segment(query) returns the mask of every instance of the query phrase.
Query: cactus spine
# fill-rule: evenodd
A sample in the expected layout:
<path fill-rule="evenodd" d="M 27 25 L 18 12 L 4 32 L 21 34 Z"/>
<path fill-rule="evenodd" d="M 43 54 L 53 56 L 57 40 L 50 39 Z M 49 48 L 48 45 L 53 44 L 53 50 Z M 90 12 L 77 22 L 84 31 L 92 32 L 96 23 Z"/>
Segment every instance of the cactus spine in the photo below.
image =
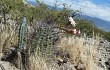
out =
<path fill-rule="evenodd" d="M 21 52 L 24 48 L 24 37 L 26 26 L 26 17 L 23 17 L 22 22 L 20 26 L 19 33 L 19 41 L 18 45 L 19 43 L 18 47 L 18 51 L 20 51 Z"/>

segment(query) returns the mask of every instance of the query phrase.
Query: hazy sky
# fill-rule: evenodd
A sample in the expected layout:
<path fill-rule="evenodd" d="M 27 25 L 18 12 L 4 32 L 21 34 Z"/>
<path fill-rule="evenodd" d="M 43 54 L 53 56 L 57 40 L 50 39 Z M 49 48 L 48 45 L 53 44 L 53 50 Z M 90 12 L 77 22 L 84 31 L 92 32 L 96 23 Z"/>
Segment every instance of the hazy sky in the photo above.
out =
<path fill-rule="evenodd" d="M 104 20 L 110 21 L 110 0 L 40 0 L 43 2 L 47 4 L 53 6 L 51 5 L 55 5 L 53 4 L 57 1 L 58 4 L 62 4 L 65 3 L 69 5 L 71 5 L 71 9 L 78 10 L 80 10 L 87 15 L 94 17 L 97 17 Z M 35 0 L 29 0 L 27 1 L 31 1 L 35 2 Z M 61 5 L 60 7 L 62 7 Z"/>

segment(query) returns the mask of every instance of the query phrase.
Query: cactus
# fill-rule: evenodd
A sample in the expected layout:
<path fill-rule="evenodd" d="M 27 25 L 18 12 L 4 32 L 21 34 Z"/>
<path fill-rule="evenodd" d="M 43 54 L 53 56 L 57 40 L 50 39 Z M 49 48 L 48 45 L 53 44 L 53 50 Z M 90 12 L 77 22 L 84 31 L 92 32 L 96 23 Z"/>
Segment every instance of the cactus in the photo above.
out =
<path fill-rule="evenodd" d="M 22 22 L 20 26 L 19 32 L 19 36 L 18 45 L 17 52 L 19 60 L 17 65 L 18 67 L 19 68 L 21 69 L 19 70 L 23 70 L 22 67 L 23 65 L 22 60 L 23 62 L 22 55 L 21 53 L 24 48 L 24 38 L 26 26 L 26 17 L 23 17 L 22 20 Z"/>
<path fill-rule="evenodd" d="M 24 37 L 26 26 L 26 17 L 23 17 L 21 25 L 19 31 L 19 36 L 18 49 L 17 50 L 21 52 L 22 51 L 24 47 L 23 48 L 24 44 Z"/>

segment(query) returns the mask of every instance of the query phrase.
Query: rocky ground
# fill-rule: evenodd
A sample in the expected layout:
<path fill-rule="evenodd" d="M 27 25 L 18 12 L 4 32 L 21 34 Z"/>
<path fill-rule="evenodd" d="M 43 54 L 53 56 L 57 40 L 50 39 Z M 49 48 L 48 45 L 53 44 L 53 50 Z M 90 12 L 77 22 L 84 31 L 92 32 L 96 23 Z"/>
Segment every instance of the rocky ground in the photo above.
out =
<path fill-rule="evenodd" d="M 37 25 L 38 24 L 31 26 L 33 27 L 30 27 L 31 32 L 33 32 L 35 28 L 35 32 L 39 32 L 37 31 L 42 30 L 41 35 L 37 35 L 41 37 L 36 37 L 42 39 L 41 41 L 42 45 L 45 45 L 45 41 L 47 41 L 45 37 L 46 37 L 46 35 L 50 35 L 48 36 L 47 36 L 49 41 L 50 42 L 47 42 L 50 47 L 53 46 L 54 46 L 53 52 L 54 51 L 55 53 L 51 52 L 53 53 L 52 59 L 49 60 L 51 61 L 46 62 L 45 65 L 46 68 L 43 68 L 42 63 L 40 63 L 40 60 L 37 60 L 37 62 L 41 64 L 41 68 L 39 70 L 87 70 L 87 68 L 85 68 L 85 66 L 83 62 L 79 60 L 81 62 L 76 63 L 76 64 L 71 62 L 72 58 L 76 57 L 77 56 L 70 57 L 70 53 L 67 53 L 72 50 L 70 48 L 68 52 L 68 50 L 57 50 L 59 49 L 58 45 L 59 43 L 57 42 L 55 42 L 59 37 L 60 39 L 59 34 L 58 36 L 56 32 L 57 30 L 56 28 L 55 30 L 51 28 L 53 25 L 48 26 L 47 24 L 43 23 L 43 26 L 42 23 L 41 21 L 40 23 L 42 24 Z M 68 40 L 64 43 L 62 44 L 65 44 L 61 46 L 67 45 L 65 43 L 71 43 L 69 44 L 73 46 L 75 46 L 73 45 L 77 46 L 77 47 L 73 48 L 72 49 L 78 48 L 77 49 L 77 50 L 71 51 L 73 52 L 77 54 L 79 54 L 75 52 L 79 52 L 84 54 L 83 55 L 85 56 L 81 56 L 81 58 L 85 59 L 87 57 L 84 55 L 91 53 L 93 52 L 91 51 L 87 51 L 90 50 L 96 43 L 97 45 L 97 50 L 93 53 L 96 53 L 96 57 L 91 55 L 90 57 L 92 57 L 94 59 L 92 63 L 92 58 L 91 61 L 88 61 L 91 66 L 93 62 L 93 64 L 92 69 L 89 70 L 110 70 L 110 42 L 107 41 L 102 39 L 98 40 L 98 41 L 92 38 L 82 37 L 74 37 L 73 40 L 70 36 L 71 39 L 70 40 L 72 39 L 72 42 L 68 42 L 70 41 Z M 16 25 L 15 27 L 14 22 L 15 21 L 9 21 L 11 20 L 8 21 L 6 21 L 10 23 L 5 25 L 2 23 L 0 23 L 0 46 L 1 46 L 0 50 L 1 54 L 0 57 L 4 56 L 4 53 L 3 55 L 2 50 L 7 48 L 12 47 L 17 44 L 18 40 L 17 42 L 18 37 L 17 33 L 19 28 L 20 27 Z M 0 69 L 3 70 L 20 70 L 18 69 L 11 63 L 7 61 L 0 61 Z M 33 63 L 35 63 L 35 64 L 32 65 L 36 65 L 36 63 L 35 60 Z M 9 22 L 13 22 L 13 26 L 12 23 Z M 65 36 L 61 36 L 61 38 L 63 37 Z M 81 47 L 77 48 L 78 46 L 79 46 Z M 38 69 L 35 69 L 33 70 L 37 70 Z M 76 43 L 78 45 L 75 45 Z M 79 48 L 81 50 L 78 50 Z M 49 33 L 47 32 L 50 31 Z M 57 43 L 57 45 L 55 44 Z M 68 49 L 67 47 L 66 49 Z M 77 59 L 79 59 L 78 57 Z M 33 60 L 35 59 L 31 59 Z M 34 69 L 30 69 L 32 70 Z M 49 30 L 46 30 L 47 29 Z M 78 42 L 80 43 L 77 43 Z M 82 47 L 84 48 L 81 48 Z M 82 51 L 83 49 L 83 52 Z"/>

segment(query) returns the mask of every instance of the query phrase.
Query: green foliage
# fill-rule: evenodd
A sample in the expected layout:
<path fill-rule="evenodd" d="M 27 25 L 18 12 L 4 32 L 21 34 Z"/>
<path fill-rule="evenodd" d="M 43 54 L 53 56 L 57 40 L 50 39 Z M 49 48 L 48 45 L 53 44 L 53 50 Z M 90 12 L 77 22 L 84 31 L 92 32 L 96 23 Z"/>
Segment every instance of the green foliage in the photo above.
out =
<path fill-rule="evenodd" d="M 103 30 L 99 29 L 94 25 L 93 26 L 93 22 L 88 20 L 82 19 L 75 19 L 78 24 L 77 23 L 76 29 L 82 30 L 81 31 L 82 35 L 84 32 L 87 36 L 92 37 L 98 35 L 101 37 L 102 37 L 107 40 L 110 41 L 110 32 L 107 32 Z"/>
<path fill-rule="evenodd" d="M 104 31 L 102 32 L 103 34 L 103 38 L 109 41 L 110 43 L 110 32 L 106 32 Z"/>
<path fill-rule="evenodd" d="M 33 20 L 36 20 L 41 21 L 41 20 L 48 23 L 56 23 L 60 25 L 65 25 L 66 23 L 67 21 L 68 23 L 68 16 L 71 14 L 69 13 L 73 13 L 76 11 L 72 12 L 74 11 L 68 8 L 71 7 L 65 4 L 63 4 L 63 9 L 59 10 L 58 11 L 57 7 L 54 7 L 48 8 L 48 6 L 42 2 L 41 2 L 38 0 L 35 1 L 39 4 L 38 5 L 37 8 L 32 6 L 27 5 L 29 4 L 24 4 L 22 0 L 2 0 L 3 7 L 2 9 L 5 14 L 7 13 L 12 15 L 11 19 L 15 19 L 17 20 L 21 18 L 22 16 L 26 16 L 27 18 L 28 23 L 31 23 L 32 25 Z"/>
<path fill-rule="evenodd" d="M 74 15 L 79 11 L 71 10 L 70 7 L 72 7 L 65 4 L 63 4 L 63 8 L 59 10 L 59 9 L 56 8 L 58 7 L 54 7 L 54 6 L 49 8 L 48 6 L 43 3 L 40 2 L 40 4 L 38 1 L 39 5 L 36 9 L 36 14 L 35 14 L 37 18 L 37 19 L 38 19 L 50 24 L 52 23 L 56 23 L 57 25 L 64 26 L 68 23 L 68 16 L 69 18 L 70 14 L 74 14 Z M 54 5 L 57 6 L 57 5 L 58 4 Z M 38 16 L 39 17 L 37 17 L 37 16 Z"/>
<path fill-rule="evenodd" d="M 1 15 L 3 15 L 4 21 L 5 24 L 7 20 L 7 18 L 10 19 L 14 20 L 18 20 L 18 18 L 20 18 L 25 15 L 23 15 L 24 9 L 24 5 L 23 0 L 1 0 L 1 4 L 0 2 L 1 6 Z M 12 15 L 9 17 L 7 17 L 7 15 Z"/>
<path fill-rule="evenodd" d="M 69 16 L 78 16 L 80 12 L 80 11 L 75 10 L 71 10 L 70 8 L 71 6 L 66 5 L 68 4 L 62 4 L 63 6 L 63 8 L 61 9 L 56 8 L 60 5 L 56 4 L 55 3 L 55 7 L 50 7 L 50 8 L 45 4 L 44 3 L 39 1 L 40 0 L 36 0 L 37 4 L 38 4 L 37 7 L 34 7 L 30 5 L 26 4 L 23 3 L 23 0 L 1 0 L 0 3 L 2 7 L 0 8 L 2 8 L 1 12 L 3 13 L 4 17 L 3 16 L 4 20 L 5 21 L 6 21 L 6 14 L 10 14 L 12 15 L 11 19 L 16 19 L 17 22 L 22 16 L 26 16 L 27 18 L 27 22 L 28 24 L 32 24 L 36 23 L 32 21 L 41 21 L 45 22 L 49 24 L 53 24 L 53 23 L 59 26 L 66 26 L 68 23 L 69 22 L 68 19 Z M 75 19 L 75 21 L 79 24 L 76 27 L 76 28 L 81 30 L 82 33 L 86 33 L 88 37 L 89 35 L 90 37 L 93 36 L 93 32 L 95 36 L 96 35 L 98 34 L 104 38 L 110 41 L 110 33 L 108 32 L 102 31 L 104 30 L 99 29 L 92 24 L 93 22 L 83 19 Z M 3 22 L 5 23 L 7 22 Z"/>
<path fill-rule="evenodd" d="M 58 38 L 57 33 L 54 32 L 52 29 L 52 28 L 49 27 L 49 25 L 46 24 L 46 23 L 40 23 L 40 25 L 39 24 L 37 25 L 38 26 L 38 28 L 36 28 L 36 32 L 35 32 L 32 34 L 32 38 L 31 37 L 32 40 L 31 43 L 32 43 L 32 47 L 31 47 L 31 54 L 35 54 L 37 52 L 37 54 L 42 56 L 48 56 L 52 54 L 52 49 L 55 44 L 56 39 Z M 39 25 L 39 26 L 38 25 Z"/>
<path fill-rule="evenodd" d="M 78 23 L 76 27 L 77 29 L 81 30 L 81 33 L 86 33 L 86 35 L 91 37 L 92 35 L 93 37 L 93 32 L 94 32 L 96 36 L 99 32 L 99 30 L 96 26 L 95 28 L 95 24 L 94 26 L 93 23 L 91 21 L 83 19 L 76 19 L 77 24 Z"/>

